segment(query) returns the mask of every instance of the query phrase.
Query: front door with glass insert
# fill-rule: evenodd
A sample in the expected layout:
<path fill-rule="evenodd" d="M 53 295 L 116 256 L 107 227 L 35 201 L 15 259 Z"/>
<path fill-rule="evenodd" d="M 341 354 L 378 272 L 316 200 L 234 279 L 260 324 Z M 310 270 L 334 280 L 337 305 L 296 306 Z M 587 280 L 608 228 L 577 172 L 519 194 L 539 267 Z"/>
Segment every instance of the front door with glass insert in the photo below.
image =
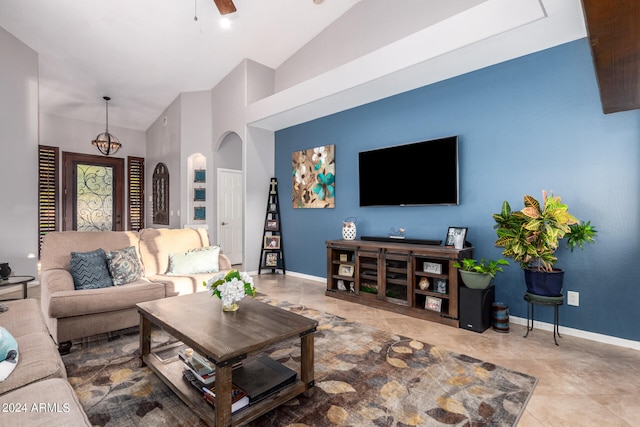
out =
<path fill-rule="evenodd" d="M 92 231 L 123 231 L 123 183 L 124 159 L 63 152 L 64 199 L 63 208 L 63 230 Z"/>

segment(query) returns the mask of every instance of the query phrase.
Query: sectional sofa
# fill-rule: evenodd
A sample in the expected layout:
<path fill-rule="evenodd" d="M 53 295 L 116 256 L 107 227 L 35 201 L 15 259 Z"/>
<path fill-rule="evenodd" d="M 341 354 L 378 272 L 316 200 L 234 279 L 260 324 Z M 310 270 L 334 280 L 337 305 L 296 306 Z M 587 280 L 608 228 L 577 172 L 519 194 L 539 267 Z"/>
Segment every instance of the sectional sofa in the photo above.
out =
<path fill-rule="evenodd" d="M 0 325 L 8 331 L 18 344 L 18 362 L 5 380 L 0 382 L 0 426 L 92 426 L 67 379 L 66 370 L 55 344 L 51 338 L 45 324 L 37 300 L 33 299 L 16 300 L 2 303 L 4 312 L 0 312 Z"/>
<path fill-rule="evenodd" d="M 130 231 L 79 232 L 75 231 L 51 232 L 44 236 L 41 253 L 41 309 L 51 335 L 62 351 L 68 349 L 71 340 L 139 325 L 139 317 L 136 304 L 142 302 L 207 290 L 201 284 L 218 271 L 224 272 L 231 269 L 230 261 L 216 246 L 210 246 L 206 229 L 157 229 L 147 228 L 138 232 Z M 139 273 L 129 277 L 130 281 L 98 287 L 93 282 L 83 283 L 89 287 L 78 289 L 78 281 L 87 277 L 78 277 L 71 264 L 89 253 L 104 251 L 110 263 L 127 249 L 132 258 L 116 267 L 132 270 L 139 268 Z M 92 261 L 88 258 L 79 262 Z M 94 272 L 89 268 L 88 275 Z M 116 283 L 115 275 L 112 279 Z"/>

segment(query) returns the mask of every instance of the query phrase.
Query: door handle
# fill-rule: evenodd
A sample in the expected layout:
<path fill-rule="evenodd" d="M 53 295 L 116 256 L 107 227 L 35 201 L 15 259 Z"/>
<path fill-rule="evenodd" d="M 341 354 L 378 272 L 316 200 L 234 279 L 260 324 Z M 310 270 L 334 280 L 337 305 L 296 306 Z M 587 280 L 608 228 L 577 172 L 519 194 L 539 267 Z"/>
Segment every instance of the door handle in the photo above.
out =
<path fill-rule="evenodd" d="M 229 224 L 225 222 L 222 222 L 221 225 L 224 225 L 222 226 L 227 225 Z"/>

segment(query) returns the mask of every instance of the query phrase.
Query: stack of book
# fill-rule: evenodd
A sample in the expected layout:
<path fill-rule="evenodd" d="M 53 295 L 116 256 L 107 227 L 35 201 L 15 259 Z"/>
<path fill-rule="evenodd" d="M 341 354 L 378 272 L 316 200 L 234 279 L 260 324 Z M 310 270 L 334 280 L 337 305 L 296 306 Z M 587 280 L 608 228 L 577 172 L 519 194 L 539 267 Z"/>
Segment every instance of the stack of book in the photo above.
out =
<path fill-rule="evenodd" d="M 215 365 L 199 354 L 191 349 L 184 350 L 179 350 L 178 356 L 182 361 L 187 369 L 192 372 L 195 377 L 201 382 L 206 385 L 213 384 L 215 381 Z"/>
<path fill-rule="evenodd" d="M 216 396 L 215 386 L 208 386 L 198 380 L 190 369 L 185 369 L 183 372 L 183 378 L 193 386 L 197 391 L 201 393 L 204 400 L 215 408 Z M 250 402 L 248 394 L 238 387 L 234 385 L 232 387 L 232 414 L 248 406 Z"/>
<path fill-rule="evenodd" d="M 232 406 L 232 413 L 252 404 L 256 403 L 296 382 L 297 376 L 295 371 L 266 356 L 248 360 L 244 363 L 238 362 L 233 365 Z M 184 364 L 183 378 L 195 388 L 210 405 L 215 406 L 215 365 L 204 357 L 190 349 L 179 351 L 178 355 Z"/>

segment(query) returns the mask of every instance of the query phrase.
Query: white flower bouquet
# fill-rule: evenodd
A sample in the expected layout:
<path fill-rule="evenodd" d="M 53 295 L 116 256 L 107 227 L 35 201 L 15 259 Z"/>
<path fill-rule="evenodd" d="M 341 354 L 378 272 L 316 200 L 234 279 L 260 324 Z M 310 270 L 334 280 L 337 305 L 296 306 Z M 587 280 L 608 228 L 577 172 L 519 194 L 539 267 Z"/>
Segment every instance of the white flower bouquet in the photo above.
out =
<path fill-rule="evenodd" d="M 252 277 L 245 272 L 240 272 L 236 270 L 232 270 L 227 273 L 220 273 L 214 276 L 203 284 L 207 289 L 211 296 L 216 296 L 221 299 L 223 306 L 226 310 L 232 309 L 237 310 L 237 303 L 247 295 L 255 297 L 256 291 Z"/>

